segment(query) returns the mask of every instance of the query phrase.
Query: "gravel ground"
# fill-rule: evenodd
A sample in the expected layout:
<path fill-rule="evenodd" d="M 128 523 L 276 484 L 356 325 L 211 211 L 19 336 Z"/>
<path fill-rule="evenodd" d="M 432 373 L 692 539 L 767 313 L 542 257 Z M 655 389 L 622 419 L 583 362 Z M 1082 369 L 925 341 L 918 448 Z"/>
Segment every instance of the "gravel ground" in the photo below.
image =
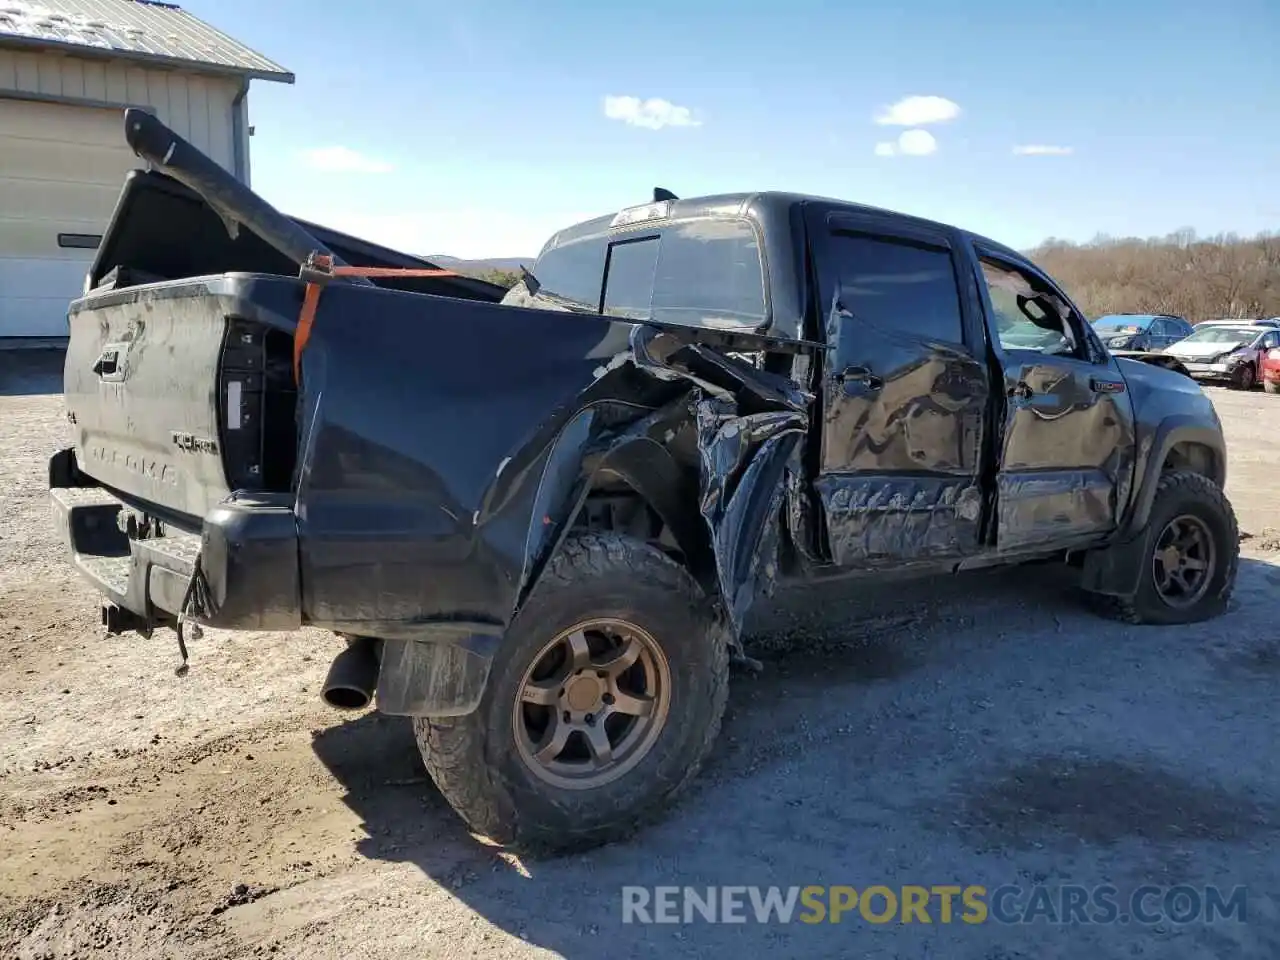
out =
<path fill-rule="evenodd" d="M 1280 732 L 1280 632 L 1273 612 L 1280 578 L 1280 444 L 1275 427 L 1280 397 L 1209 390 L 1225 422 L 1231 455 L 1228 489 L 1245 532 L 1239 585 L 1229 614 L 1199 627 L 1156 629 L 1111 624 L 1084 611 L 1063 572 L 1047 566 L 876 590 L 829 587 L 797 593 L 758 616 L 751 632 L 767 670 L 735 678 L 724 735 L 697 786 L 668 818 L 629 841 L 568 859 L 524 861 L 473 841 L 424 777 L 406 722 L 364 714 L 351 719 L 324 709 L 315 693 L 338 643 L 326 633 L 236 636 L 210 631 L 193 647 L 191 674 L 179 679 L 173 636 L 102 638 L 95 595 L 73 575 L 50 533 L 44 463 L 65 436 L 56 359 L 35 354 L 0 355 L 0 497 L 6 518 L 0 554 L 0 957 L 402 957 L 631 956 L 927 957 L 969 959 L 1280 957 L 1280 773 L 1274 748 Z M 1116 886 L 1122 908 L 1136 885 L 1246 888 L 1245 922 L 1001 923 L 943 923 L 934 898 L 928 922 L 870 924 L 854 910 L 837 923 L 623 924 L 623 885 L 879 886 Z"/>

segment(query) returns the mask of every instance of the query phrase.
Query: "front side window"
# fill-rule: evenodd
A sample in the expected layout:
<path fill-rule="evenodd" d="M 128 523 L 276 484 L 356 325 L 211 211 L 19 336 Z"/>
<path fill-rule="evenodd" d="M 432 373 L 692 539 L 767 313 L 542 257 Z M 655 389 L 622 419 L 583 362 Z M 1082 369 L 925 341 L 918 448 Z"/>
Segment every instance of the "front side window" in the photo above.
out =
<path fill-rule="evenodd" d="M 1008 264 L 984 256 L 981 260 L 982 277 L 992 306 L 998 340 L 1003 349 L 1084 358 L 1088 355 L 1071 321 L 1071 308 L 1033 275 Z"/>
<path fill-rule="evenodd" d="M 839 275 L 838 295 L 841 308 L 850 314 L 855 324 L 865 324 L 890 332 L 930 341 L 963 343 L 963 323 L 958 290 L 951 255 L 947 249 L 894 238 L 839 232 L 831 237 L 832 256 Z"/>

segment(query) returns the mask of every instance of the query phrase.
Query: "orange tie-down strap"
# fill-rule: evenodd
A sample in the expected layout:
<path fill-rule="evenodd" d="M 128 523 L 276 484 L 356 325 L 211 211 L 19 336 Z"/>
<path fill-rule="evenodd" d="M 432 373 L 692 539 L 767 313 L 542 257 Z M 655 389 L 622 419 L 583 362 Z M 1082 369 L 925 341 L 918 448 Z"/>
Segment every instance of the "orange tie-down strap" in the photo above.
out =
<path fill-rule="evenodd" d="M 299 272 L 300 278 L 307 281 L 302 305 L 294 338 L 294 352 L 293 361 L 295 384 L 300 384 L 300 369 L 302 353 L 310 337 L 321 292 L 333 277 L 392 278 L 435 277 L 459 277 L 459 273 L 443 269 L 343 266 L 334 266 L 332 256 L 312 253 Z"/>

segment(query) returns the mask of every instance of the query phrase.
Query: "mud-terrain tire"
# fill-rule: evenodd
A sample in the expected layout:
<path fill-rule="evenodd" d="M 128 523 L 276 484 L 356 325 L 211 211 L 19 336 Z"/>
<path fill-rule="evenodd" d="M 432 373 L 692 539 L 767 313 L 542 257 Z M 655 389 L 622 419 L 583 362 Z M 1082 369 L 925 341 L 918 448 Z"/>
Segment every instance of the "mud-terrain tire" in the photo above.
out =
<path fill-rule="evenodd" d="M 1230 382 L 1231 389 L 1246 391 L 1251 391 L 1256 383 L 1256 371 L 1252 363 L 1242 364 L 1232 376 Z"/>
<path fill-rule="evenodd" d="M 1280 381 L 1264 380 L 1263 385 L 1265 392 L 1269 394 L 1280 394 Z"/>
<path fill-rule="evenodd" d="M 1100 597 L 1103 612 L 1130 623 L 1172 625 L 1208 620 L 1225 612 L 1235 583 L 1239 557 L 1239 530 L 1233 508 L 1221 489 L 1210 478 L 1192 472 L 1174 471 L 1160 477 L 1140 552 L 1141 569 L 1138 590 L 1132 598 Z M 1178 530 L 1196 529 L 1212 544 L 1208 556 L 1204 558 L 1211 568 L 1205 573 L 1206 582 L 1198 596 L 1189 593 L 1182 597 L 1186 605 L 1172 604 L 1158 584 L 1158 570 L 1166 569 L 1164 561 L 1157 564 L 1157 556 L 1167 544 L 1178 540 Z"/>
<path fill-rule="evenodd" d="M 708 599 L 687 571 L 656 548 L 634 538 L 604 532 L 571 537 L 553 560 L 507 632 L 477 710 L 462 717 L 414 719 L 415 735 L 427 769 L 440 791 L 474 833 L 506 846 L 531 852 L 577 851 L 627 836 L 646 821 L 656 818 L 695 776 L 718 736 L 727 697 L 729 653 Z M 597 731 L 588 709 L 624 714 L 648 706 L 661 725 L 631 742 L 633 752 L 621 753 L 625 735 L 616 749 L 613 779 L 587 771 L 586 778 L 564 784 L 568 765 L 555 768 L 537 759 L 538 749 L 552 747 L 552 727 L 573 716 L 566 756 L 576 749 L 582 762 L 601 764 L 604 753 L 591 738 L 616 723 L 633 723 L 632 716 L 607 716 Z M 640 674 L 658 678 L 643 696 L 630 699 L 622 684 L 635 684 L 633 667 L 618 675 L 617 684 L 597 693 L 593 705 L 583 705 L 611 662 L 615 670 L 636 642 L 643 648 L 636 662 Z M 609 642 L 610 624 L 621 624 L 616 647 L 595 652 Z M 538 738 L 527 736 L 530 717 L 545 724 Z M 540 664 L 550 663 L 558 668 L 536 681 Z M 579 660 L 580 649 L 589 640 L 590 660 Z M 616 684 L 613 673 L 601 685 Z M 607 625 L 581 630 L 583 624 Z M 586 661 L 587 671 L 573 672 Z"/>

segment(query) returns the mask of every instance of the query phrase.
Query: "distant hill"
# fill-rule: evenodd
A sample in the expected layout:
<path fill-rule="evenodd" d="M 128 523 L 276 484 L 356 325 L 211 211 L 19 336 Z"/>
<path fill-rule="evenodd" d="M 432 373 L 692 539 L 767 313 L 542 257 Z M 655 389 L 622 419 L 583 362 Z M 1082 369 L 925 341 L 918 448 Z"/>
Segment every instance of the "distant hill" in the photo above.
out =
<path fill-rule="evenodd" d="M 443 268 L 474 276 L 490 273 L 496 271 L 502 272 L 517 271 L 521 265 L 531 269 L 537 256 L 521 257 L 501 257 L 478 259 L 464 259 L 441 254 L 426 254 L 422 257 Z"/>

